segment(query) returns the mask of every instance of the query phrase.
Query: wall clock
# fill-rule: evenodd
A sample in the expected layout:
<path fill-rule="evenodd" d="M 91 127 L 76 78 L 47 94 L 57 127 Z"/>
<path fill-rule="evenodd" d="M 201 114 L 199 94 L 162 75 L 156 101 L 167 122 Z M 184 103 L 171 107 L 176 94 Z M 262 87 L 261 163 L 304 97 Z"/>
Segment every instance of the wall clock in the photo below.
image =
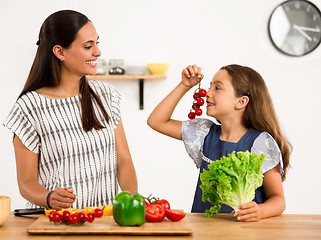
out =
<path fill-rule="evenodd" d="M 284 54 L 291 56 L 303 56 L 315 50 L 319 45 L 321 41 L 321 12 L 315 5 L 308 1 L 304 0 L 290 0 L 282 3 L 275 8 L 271 15 L 268 26 L 269 35 L 275 47 Z"/>

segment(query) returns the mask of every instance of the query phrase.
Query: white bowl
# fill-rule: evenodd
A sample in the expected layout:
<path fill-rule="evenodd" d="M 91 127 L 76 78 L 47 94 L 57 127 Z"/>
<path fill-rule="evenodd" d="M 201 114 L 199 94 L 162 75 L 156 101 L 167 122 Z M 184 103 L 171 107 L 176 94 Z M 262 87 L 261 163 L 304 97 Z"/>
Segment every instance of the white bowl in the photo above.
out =
<path fill-rule="evenodd" d="M 148 69 L 144 66 L 127 66 L 126 69 L 126 74 L 133 75 L 142 75 L 146 74 L 147 70 Z"/>

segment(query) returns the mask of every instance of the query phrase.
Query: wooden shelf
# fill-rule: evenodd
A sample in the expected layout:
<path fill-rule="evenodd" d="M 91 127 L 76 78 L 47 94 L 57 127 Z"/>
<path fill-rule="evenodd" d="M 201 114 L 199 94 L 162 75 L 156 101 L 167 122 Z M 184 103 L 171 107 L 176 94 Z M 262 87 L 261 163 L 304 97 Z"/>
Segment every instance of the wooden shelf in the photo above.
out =
<path fill-rule="evenodd" d="M 165 75 L 128 75 L 124 74 L 126 75 L 86 75 L 87 79 L 94 80 L 137 80 L 141 79 L 148 80 L 163 80 L 167 78 Z"/>
<path fill-rule="evenodd" d="M 143 110 L 144 106 L 144 80 L 163 80 L 167 78 L 165 75 L 130 75 L 127 74 L 123 75 L 88 75 L 85 77 L 89 80 L 101 80 L 99 81 L 108 80 L 138 80 L 139 82 L 139 109 L 142 110 Z"/>

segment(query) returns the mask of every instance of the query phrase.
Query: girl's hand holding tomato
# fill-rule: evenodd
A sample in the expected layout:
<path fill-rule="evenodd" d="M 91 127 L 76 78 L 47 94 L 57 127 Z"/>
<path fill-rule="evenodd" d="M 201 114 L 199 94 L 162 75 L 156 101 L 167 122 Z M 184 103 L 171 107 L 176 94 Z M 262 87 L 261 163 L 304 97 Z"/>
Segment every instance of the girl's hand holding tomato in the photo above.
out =
<path fill-rule="evenodd" d="M 193 66 L 190 65 L 184 69 L 183 68 L 182 75 L 182 81 L 181 83 L 185 86 L 189 88 L 191 88 L 199 83 L 201 78 L 201 68 L 194 64 Z"/>

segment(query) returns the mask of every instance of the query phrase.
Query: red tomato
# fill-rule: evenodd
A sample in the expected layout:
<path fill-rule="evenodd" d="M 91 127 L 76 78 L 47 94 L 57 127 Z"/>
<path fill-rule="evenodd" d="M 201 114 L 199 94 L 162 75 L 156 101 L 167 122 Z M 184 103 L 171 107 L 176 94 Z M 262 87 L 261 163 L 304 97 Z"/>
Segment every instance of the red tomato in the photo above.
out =
<path fill-rule="evenodd" d="M 103 210 L 99 208 L 96 208 L 93 213 L 95 218 L 98 218 L 102 217 L 103 213 Z"/>
<path fill-rule="evenodd" d="M 156 202 L 156 203 L 161 205 L 164 209 L 170 209 L 170 205 L 168 201 L 164 199 L 162 199 Z"/>
<path fill-rule="evenodd" d="M 193 96 L 193 97 L 196 101 L 198 98 L 198 93 L 194 93 Z"/>
<path fill-rule="evenodd" d="M 148 201 L 144 200 L 145 202 L 145 207 L 149 206 L 150 204 Z"/>
<path fill-rule="evenodd" d="M 83 222 L 86 221 L 86 216 L 83 212 L 79 212 L 78 214 L 79 218 L 79 222 Z"/>
<path fill-rule="evenodd" d="M 204 103 L 204 99 L 201 98 L 197 100 L 197 106 L 202 106 Z"/>
<path fill-rule="evenodd" d="M 195 117 L 195 113 L 194 112 L 190 112 L 188 115 L 189 120 L 190 119 L 194 119 Z"/>
<path fill-rule="evenodd" d="M 92 214 L 94 213 L 89 213 L 87 214 L 86 215 L 86 220 L 89 222 L 93 222 L 95 218 L 96 217 Z"/>
<path fill-rule="evenodd" d="M 75 213 L 76 214 L 71 214 L 69 218 L 69 223 L 72 224 L 80 222 L 79 221 L 79 215 Z"/>
<path fill-rule="evenodd" d="M 197 104 L 198 103 L 194 103 L 192 106 L 192 109 L 195 110 L 199 107 Z"/>
<path fill-rule="evenodd" d="M 48 216 L 51 221 L 56 222 L 60 222 L 61 220 L 61 216 L 62 218 L 61 214 L 55 211 L 52 211 Z"/>
<path fill-rule="evenodd" d="M 152 222 L 162 222 L 165 217 L 165 210 L 161 205 L 157 204 L 150 204 L 150 205 L 146 207 L 145 212 L 146 216 L 145 217 L 147 221 Z"/>
<path fill-rule="evenodd" d="M 69 222 L 69 218 L 71 214 L 70 212 L 65 210 L 65 211 L 62 212 L 62 214 L 61 221 L 64 222 Z"/>
<path fill-rule="evenodd" d="M 207 95 L 207 91 L 205 89 L 201 89 L 199 92 L 199 96 L 201 97 L 205 97 Z"/>
<path fill-rule="evenodd" d="M 57 212 L 53 210 L 53 211 L 49 212 L 48 217 L 50 220 L 54 217 L 53 216 L 54 212 Z"/>
<path fill-rule="evenodd" d="M 202 110 L 199 108 L 195 110 L 195 115 L 199 116 L 202 115 Z"/>
<path fill-rule="evenodd" d="M 180 221 L 182 219 L 186 216 L 186 213 L 182 211 L 175 210 L 169 209 L 164 210 L 166 211 L 166 217 L 172 221 Z"/>

